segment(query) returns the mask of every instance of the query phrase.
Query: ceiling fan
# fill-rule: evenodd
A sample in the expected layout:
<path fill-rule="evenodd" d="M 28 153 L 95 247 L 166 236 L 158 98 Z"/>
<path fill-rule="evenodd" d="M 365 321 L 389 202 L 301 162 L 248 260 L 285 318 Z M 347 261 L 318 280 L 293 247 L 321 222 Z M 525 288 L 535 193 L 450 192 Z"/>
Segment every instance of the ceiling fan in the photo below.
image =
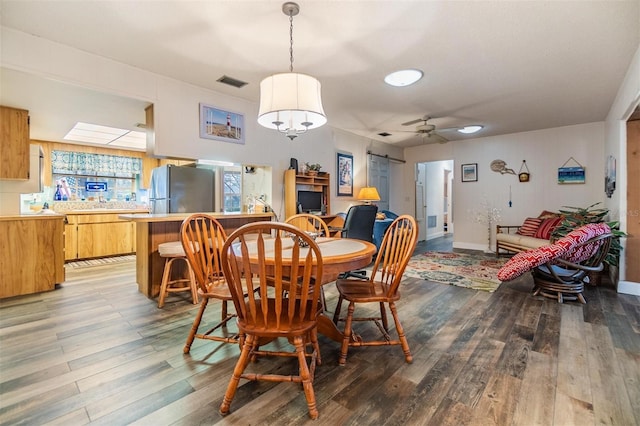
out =
<path fill-rule="evenodd" d="M 423 142 L 428 143 L 445 143 L 449 140 L 436 132 L 436 126 L 427 122 L 433 117 L 425 115 L 424 117 L 409 121 L 401 124 L 404 126 L 407 126 L 415 124 L 420 122 L 424 122 L 419 125 L 411 132 L 422 136 Z M 444 130 L 451 130 L 449 129 L 441 129 Z"/>

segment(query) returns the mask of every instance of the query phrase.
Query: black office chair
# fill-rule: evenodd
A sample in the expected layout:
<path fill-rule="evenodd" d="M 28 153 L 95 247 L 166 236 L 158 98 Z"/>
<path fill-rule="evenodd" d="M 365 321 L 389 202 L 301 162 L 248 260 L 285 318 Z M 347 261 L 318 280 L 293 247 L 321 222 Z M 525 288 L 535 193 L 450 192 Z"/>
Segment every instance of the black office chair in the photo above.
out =
<path fill-rule="evenodd" d="M 357 205 L 352 207 L 348 210 L 341 233 L 342 238 L 350 238 L 362 240 L 373 243 L 373 230 L 376 218 L 378 207 L 374 205 Z M 366 279 L 366 271 L 362 270 L 350 271 L 341 275 L 340 278 L 346 278 L 350 277 Z"/>

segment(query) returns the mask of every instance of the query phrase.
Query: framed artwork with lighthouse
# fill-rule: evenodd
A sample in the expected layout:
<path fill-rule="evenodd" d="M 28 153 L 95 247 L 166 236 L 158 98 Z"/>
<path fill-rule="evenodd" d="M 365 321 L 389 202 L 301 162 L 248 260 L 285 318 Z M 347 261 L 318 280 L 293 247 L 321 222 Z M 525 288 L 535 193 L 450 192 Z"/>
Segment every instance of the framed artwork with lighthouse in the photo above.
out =
<path fill-rule="evenodd" d="M 245 136 L 244 115 L 239 113 L 221 109 L 211 105 L 199 103 L 200 113 L 200 138 L 219 140 L 232 143 L 241 144 L 245 144 Z"/>

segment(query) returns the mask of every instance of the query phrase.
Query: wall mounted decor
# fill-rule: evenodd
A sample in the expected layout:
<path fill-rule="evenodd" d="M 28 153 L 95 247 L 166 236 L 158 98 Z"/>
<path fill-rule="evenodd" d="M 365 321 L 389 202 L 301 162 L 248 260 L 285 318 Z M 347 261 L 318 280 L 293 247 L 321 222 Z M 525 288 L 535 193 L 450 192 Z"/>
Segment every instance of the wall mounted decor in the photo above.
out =
<path fill-rule="evenodd" d="M 239 144 L 245 144 L 245 136 L 244 115 L 226 110 L 219 109 L 213 106 L 200 103 L 200 138 L 212 139 Z"/>
<path fill-rule="evenodd" d="M 519 180 L 521 182 L 529 182 L 530 178 L 530 173 L 528 167 L 526 163 L 526 160 L 523 160 L 521 167 L 518 174 Z"/>
<path fill-rule="evenodd" d="M 353 196 L 353 156 L 348 154 L 341 153 L 337 153 L 337 164 L 338 178 L 336 179 L 337 185 L 337 196 Z"/>
<path fill-rule="evenodd" d="M 471 163 L 467 164 L 461 164 L 461 182 L 474 182 L 478 180 L 478 176 L 477 163 Z"/>
<path fill-rule="evenodd" d="M 572 157 L 570 157 L 558 170 L 558 184 L 585 184 L 585 168 Z M 566 167 L 570 161 L 576 162 L 577 166 L 570 167 Z"/>
<path fill-rule="evenodd" d="M 492 171 L 501 173 L 502 174 L 511 174 L 515 175 L 516 174 L 514 170 L 506 167 L 506 162 L 502 160 L 498 159 L 491 161 L 490 167 Z"/>
<path fill-rule="evenodd" d="M 614 192 L 616 187 L 616 158 L 611 155 L 609 155 L 606 162 L 605 169 L 605 192 L 608 198 L 610 198 Z"/>

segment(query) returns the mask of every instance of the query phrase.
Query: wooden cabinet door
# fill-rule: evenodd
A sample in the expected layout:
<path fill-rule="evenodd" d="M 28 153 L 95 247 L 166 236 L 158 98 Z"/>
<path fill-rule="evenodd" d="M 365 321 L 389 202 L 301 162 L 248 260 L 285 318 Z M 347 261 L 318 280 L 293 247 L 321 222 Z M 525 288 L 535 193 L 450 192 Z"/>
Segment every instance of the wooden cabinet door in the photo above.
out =
<path fill-rule="evenodd" d="M 0 179 L 18 179 L 25 180 L 29 178 L 29 122 L 28 111 L 24 110 L 6 107 L 0 107 Z"/>
<path fill-rule="evenodd" d="M 64 239 L 64 243 L 65 261 L 69 260 L 73 260 L 77 258 L 77 224 L 67 224 L 64 228 L 65 235 Z"/>
<path fill-rule="evenodd" d="M 113 223 L 100 223 L 78 224 L 78 258 L 88 258 L 124 254 L 133 252 L 133 227 L 131 222 L 115 222 Z"/>

